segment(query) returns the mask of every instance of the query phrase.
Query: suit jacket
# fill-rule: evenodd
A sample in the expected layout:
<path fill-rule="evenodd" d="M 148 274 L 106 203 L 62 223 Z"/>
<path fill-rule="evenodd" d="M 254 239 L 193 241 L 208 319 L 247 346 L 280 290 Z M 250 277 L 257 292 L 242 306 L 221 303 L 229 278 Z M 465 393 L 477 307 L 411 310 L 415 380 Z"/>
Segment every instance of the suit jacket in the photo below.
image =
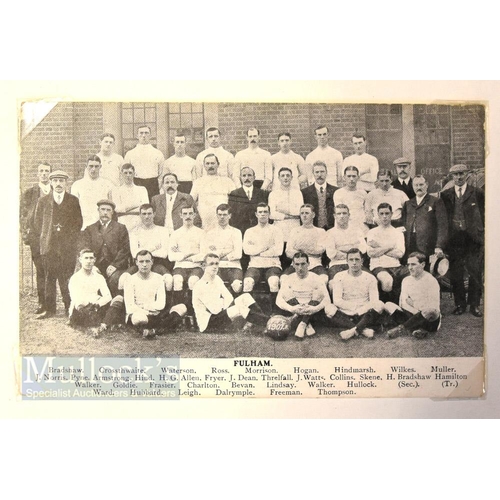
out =
<path fill-rule="evenodd" d="M 66 192 L 60 205 L 60 209 L 62 220 L 59 243 L 62 255 L 72 259 L 76 257 L 76 249 L 83 221 L 79 201 L 76 197 Z M 55 203 L 52 192 L 40 198 L 35 211 L 34 226 L 35 235 L 39 242 L 41 256 L 46 255 L 55 250 L 53 236 L 53 210 Z"/>
<path fill-rule="evenodd" d="M 35 237 L 34 224 L 35 211 L 39 199 L 44 195 L 38 184 L 36 184 L 25 191 L 21 199 L 21 207 L 20 211 L 21 219 L 21 227 L 24 243 L 30 245 L 35 253 L 39 253 L 39 238 Z"/>
<path fill-rule="evenodd" d="M 100 220 L 88 226 L 81 234 L 80 249 L 89 248 L 95 252 L 96 261 L 96 265 L 103 273 L 110 264 L 120 270 L 128 269 L 131 259 L 129 237 L 126 226 L 118 222 L 111 220 L 107 228 L 103 231 Z"/>
<path fill-rule="evenodd" d="M 175 231 L 182 226 L 181 212 L 182 208 L 191 206 L 195 207 L 195 203 L 191 195 L 177 191 L 177 194 L 172 211 L 172 219 Z M 155 225 L 165 226 L 166 208 L 166 201 L 165 194 L 162 193 L 153 197 L 151 203 L 155 211 L 154 220 Z M 198 216 L 195 220 L 195 225 L 202 226 Z"/>
<path fill-rule="evenodd" d="M 316 187 L 314 184 L 306 188 L 302 189 L 304 204 L 310 204 L 314 206 L 315 212 L 315 217 L 313 223 L 316 227 L 318 224 L 319 202 Z M 327 229 L 333 228 L 334 224 L 334 205 L 333 196 L 335 192 L 338 188 L 327 183 L 326 186 L 326 201 L 327 223 Z"/>
<path fill-rule="evenodd" d="M 409 177 L 409 184 L 407 185 L 402 184 L 399 180 L 399 178 L 396 178 L 393 182 L 392 184 L 395 189 L 398 189 L 402 191 L 407 195 L 410 200 L 416 196 L 415 192 L 414 191 L 412 183 L 413 179 Z"/>
<path fill-rule="evenodd" d="M 257 205 L 260 203 L 267 203 L 268 201 L 269 192 L 253 186 L 252 197 L 250 200 L 242 187 L 232 191 L 228 197 L 228 203 L 232 213 L 230 225 L 242 231 L 242 235 L 249 228 L 257 224 L 257 220 L 255 214 Z"/>
<path fill-rule="evenodd" d="M 466 225 L 466 232 L 474 242 L 480 245 L 484 245 L 484 208 L 485 200 L 483 191 L 468 184 L 462 200 L 463 207 Z M 453 217 L 456 199 L 454 186 L 441 193 L 441 198 L 445 205 L 448 214 L 449 234 L 451 238 L 456 231 L 453 225 Z"/>
<path fill-rule="evenodd" d="M 445 206 L 442 200 L 432 195 L 426 194 L 420 205 L 417 205 L 417 201 L 415 197 L 405 203 L 402 210 L 402 219 L 405 229 L 405 241 L 406 247 L 408 250 L 413 227 L 415 223 L 416 235 L 416 243 L 419 250 L 429 257 L 434 253 L 435 248 L 439 248 L 444 249 L 447 241 L 448 229 L 448 219 Z"/>

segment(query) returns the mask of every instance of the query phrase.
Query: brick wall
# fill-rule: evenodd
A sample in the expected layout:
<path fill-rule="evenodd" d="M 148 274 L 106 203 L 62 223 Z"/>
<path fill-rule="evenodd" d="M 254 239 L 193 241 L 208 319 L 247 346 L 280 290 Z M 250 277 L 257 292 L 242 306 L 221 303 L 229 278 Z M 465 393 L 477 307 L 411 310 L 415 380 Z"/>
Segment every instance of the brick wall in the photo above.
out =
<path fill-rule="evenodd" d="M 75 146 L 75 169 L 76 179 L 83 177 L 83 173 L 85 169 L 88 156 L 99 152 L 100 148 L 100 136 L 103 132 L 103 103 L 74 103 L 74 113 L 73 118 L 74 124 Z"/>
<path fill-rule="evenodd" d="M 58 103 L 21 143 L 21 172 L 21 185 L 24 190 L 37 181 L 37 168 L 40 161 L 48 161 L 56 169 L 66 169 L 71 176 L 74 176 L 73 117 L 73 103 Z"/>
<path fill-rule="evenodd" d="M 88 155 L 99 151 L 99 138 L 103 131 L 103 103 L 58 103 L 21 143 L 21 185 L 22 191 L 37 181 L 37 170 L 38 162 L 46 160 L 56 169 L 64 169 L 70 176 L 70 183 L 82 177 Z"/>
<path fill-rule="evenodd" d="M 481 168 L 485 166 L 485 151 L 484 147 L 485 141 L 485 134 L 484 130 L 485 118 L 485 111 L 484 106 L 478 105 L 466 105 L 462 106 L 452 106 L 452 135 L 453 153 L 452 164 L 464 163 L 472 169 L 477 168 Z"/>
<path fill-rule="evenodd" d="M 222 143 L 224 147 L 234 153 L 247 147 L 246 132 L 249 127 L 256 126 L 261 132 L 260 146 L 273 154 L 279 151 L 277 137 L 280 132 L 290 132 L 292 136 L 292 149 L 304 157 L 317 146 L 314 136 L 314 129 L 319 125 L 326 124 L 330 130 L 330 144 L 347 156 L 353 153 L 351 139 L 353 131 L 365 132 L 365 104 L 304 104 L 268 103 L 247 104 L 239 103 L 219 103 L 218 112 L 219 127 L 222 133 Z M 212 125 L 206 122 L 207 127 Z"/>

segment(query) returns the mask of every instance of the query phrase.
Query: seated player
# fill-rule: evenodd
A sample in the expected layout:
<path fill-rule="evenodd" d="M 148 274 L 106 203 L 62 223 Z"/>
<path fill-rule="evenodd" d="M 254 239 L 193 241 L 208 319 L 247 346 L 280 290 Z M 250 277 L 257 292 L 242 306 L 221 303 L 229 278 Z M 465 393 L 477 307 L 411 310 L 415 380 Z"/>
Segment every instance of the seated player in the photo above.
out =
<path fill-rule="evenodd" d="M 377 176 L 377 188 L 369 192 L 365 200 L 366 217 L 367 223 L 372 227 L 379 224 L 377 213 L 377 207 L 382 203 L 389 203 L 392 208 L 392 226 L 399 227 L 403 225 L 401 217 L 403 205 L 408 201 L 408 197 L 403 191 L 396 189 L 392 186 L 392 174 L 390 170 L 383 169 L 378 171 Z"/>
<path fill-rule="evenodd" d="M 326 231 L 313 225 L 315 214 L 313 205 L 305 204 L 300 209 L 300 218 L 302 225 L 292 230 L 289 235 L 286 250 L 287 257 L 291 259 L 298 252 L 307 254 L 309 262 L 309 271 L 321 277 L 319 278 L 326 284 L 328 280 L 328 275 L 326 270 L 321 263 L 323 253 L 325 250 L 325 241 Z M 284 271 L 286 275 L 291 274 L 295 271 L 293 266 Z"/>
<path fill-rule="evenodd" d="M 337 273 L 333 280 L 333 303 L 325 308 L 325 312 L 331 326 L 344 327 L 349 328 L 340 332 L 341 338 L 345 340 L 360 334 L 368 338 L 373 338 L 375 332 L 371 327 L 377 325 L 381 320 L 380 316 L 384 311 L 384 305 L 379 299 L 376 277 L 367 272 L 362 270 L 362 255 L 359 249 L 354 248 L 347 251 L 347 258 L 348 270 Z"/>
<path fill-rule="evenodd" d="M 120 304 L 123 304 L 123 297 L 117 296 L 113 300 L 105 279 L 95 266 L 96 259 L 94 253 L 91 249 L 86 248 L 79 252 L 79 260 L 81 267 L 69 280 L 69 291 L 71 299 L 69 311 L 69 325 L 74 326 L 90 327 L 90 333 L 97 338 L 108 326 L 119 322 L 122 315 L 120 311 Z"/>
<path fill-rule="evenodd" d="M 258 283 L 265 277 L 274 302 L 279 289 L 279 279 L 282 271 L 281 266 L 280 259 L 283 249 L 283 236 L 279 228 L 274 225 L 269 224 L 270 208 L 266 203 L 258 203 L 256 210 L 257 225 L 250 228 L 245 232 L 243 243 L 243 249 L 245 253 L 250 256 L 250 262 L 244 278 L 243 287 L 243 292 L 250 292 L 254 289 L 255 283 Z"/>
<path fill-rule="evenodd" d="M 379 226 L 370 230 L 367 234 L 368 255 L 370 258 L 370 270 L 379 282 L 382 291 L 388 293 L 392 291 L 392 296 L 399 297 L 400 284 L 403 278 L 408 275 L 408 271 L 406 267 L 401 265 L 400 260 L 403 256 L 405 252 L 404 236 L 402 232 L 391 225 L 392 209 L 388 203 L 381 203 L 377 208 L 379 222 Z"/>
<path fill-rule="evenodd" d="M 148 250 L 154 258 L 152 272 L 156 273 L 162 276 L 167 291 L 171 291 L 173 284 L 173 278 L 170 271 L 171 265 L 168 261 L 169 241 L 169 237 L 167 228 L 154 224 L 154 212 L 152 204 L 143 204 L 139 210 L 141 223 L 135 229 L 130 232 L 130 248 L 133 259 L 142 250 Z M 137 266 L 134 265 L 127 270 L 128 276 L 137 272 Z"/>
<path fill-rule="evenodd" d="M 143 337 L 147 338 L 156 334 L 156 328 L 166 329 L 170 331 L 175 329 L 181 322 L 181 318 L 185 315 L 187 310 L 185 304 L 177 304 L 169 310 L 165 309 L 166 301 L 166 294 L 163 279 L 159 274 L 152 272 L 153 256 L 149 250 L 142 250 L 137 253 L 135 261 L 139 271 L 124 282 L 124 298 L 126 314 L 126 322 L 142 330 Z"/>
<path fill-rule="evenodd" d="M 408 258 L 408 267 L 410 275 L 403 279 L 399 303 L 399 307 L 393 303 L 386 303 L 384 307 L 398 326 L 388 331 L 388 338 L 394 338 L 401 335 L 411 335 L 419 339 L 425 338 L 429 332 L 434 332 L 439 328 L 441 320 L 440 305 L 440 287 L 438 282 L 431 274 L 424 270 L 426 262 L 426 255 L 420 252 L 412 252 Z"/>
<path fill-rule="evenodd" d="M 298 251 L 293 257 L 292 264 L 296 273 L 282 276 L 280 287 L 276 300 L 276 306 L 280 309 L 279 314 L 286 316 L 297 316 L 292 326 L 292 328 L 296 323 L 295 340 L 303 340 L 305 335 L 311 336 L 316 333 L 314 328 L 310 323 L 312 317 L 324 309 L 330 302 L 329 296 L 324 281 L 316 274 L 309 272 L 309 258 L 307 254 Z"/>
<path fill-rule="evenodd" d="M 251 331 L 256 324 L 264 328 L 267 323 L 268 317 L 263 314 L 261 309 L 250 294 L 245 293 L 233 300 L 233 297 L 218 275 L 220 261 L 219 256 L 213 253 L 209 253 L 204 257 L 203 265 L 204 273 L 201 279 L 194 285 L 192 298 L 193 302 L 193 307 L 200 332 L 215 333 L 225 330 L 229 327 L 234 319 L 241 317 L 247 320 L 242 331 Z"/>
<path fill-rule="evenodd" d="M 333 280 L 337 272 L 348 270 L 347 259 L 347 251 L 353 248 L 358 248 L 364 257 L 367 250 L 366 242 L 362 230 L 358 227 L 350 225 L 350 218 L 349 209 L 346 205 L 340 204 L 335 207 L 335 226 L 327 231 L 325 243 L 326 251 L 328 257 L 330 261 L 328 272 L 329 286 L 331 292 L 333 289 Z"/>
<path fill-rule="evenodd" d="M 242 235 L 240 230 L 234 227 L 230 226 L 231 212 L 228 204 L 221 204 L 216 208 L 217 224 L 215 228 L 205 232 L 201 242 L 201 252 L 204 256 L 208 253 L 214 253 L 218 255 L 220 260 L 220 267 L 219 276 L 225 282 L 229 283 L 234 293 L 238 294 L 241 293 L 243 284 L 243 273 L 240 260 L 242 256 Z"/>
<path fill-rule="evenodd" d="M 183 291 L 185 282 L 187 283 L 188 293 L 192 292 L 194 286 L 203 274 L 203 270 L 201 266 L 204 254 L 200 253 L 201 241 L 204 235 L 203 230 L 194 225 L 195 215 L 194 207 L 190 206 L 181 208 L 181 216 L 183 223 L 182 227 L 173 232 L 170 239 L 169 260 L 174 263 L 173 276 L 173 291 L 174 296 L 173 300 L 174 304 L 180 303 L 184 303 L 189 306 L 192 301 L 191 297 L 186 297 L 186 293 Z"/>
<path fill-rule="evenodd" d="M 95 264 L 99 271 L 105 278 L 112 295 L 113 296 L 120 294 L 120 282 L 130 263 L 130 248 L 129 235 L 126 227 L 122 224 L 113 220 L 115 205 L 112 201 L 104 199 L 97 202 L 99 220 L 88 226 L 81 232 L 79 249 L 88 248 L 94 251 L 96 259 Z"/>

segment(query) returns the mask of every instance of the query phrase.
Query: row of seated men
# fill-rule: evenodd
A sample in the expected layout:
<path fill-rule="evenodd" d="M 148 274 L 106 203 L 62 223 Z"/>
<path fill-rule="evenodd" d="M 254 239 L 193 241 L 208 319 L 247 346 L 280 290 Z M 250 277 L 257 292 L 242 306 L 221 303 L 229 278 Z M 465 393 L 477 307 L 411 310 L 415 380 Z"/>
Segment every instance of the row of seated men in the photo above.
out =
<path fill-rule="evenodd" d="M 426 257 L 417 251 L 408 257 L 409 276 L 404 279 L 398 304 L 380 301 L 375 277 L 362 269 L 362 254 L 356 247 L 347 251 L 347 270 L 338 272 L 333 281 L 333 302 L 320 276 L 309 271 L 309 256 L 299 251 L 292 258 L 293 273 L 283 276 L 271 318 L 249 292 L 234 297 L 219 276 L 220 257 L 214 253 L 205 254 L 202 265 L 203 273 L 201 278 L 193 287 L 192 304 L 200 332 L 219 333 L 227 330 L 237 318 L 244 318 L 243 332 L 266 331 L 277 340 L 284 340 L 282 318 L 289 318 L 289 327 L 297 341 L 315 335 L 317 327 L 341 328 L 340 336 L 344 341 L 359 335 L 370 338 L 390 327 L 387 332 L 389 339 L 405 334 L 421 339 L 438 329 L 441 321 L 439 284 L 433 276 L 424 270 Z M 169 306 L 162 276 L 152 271 L 154 259 L 149 250 L 140 250 L 135 259 L 138 271 L 124 282 L 124 294 L 112 298 L 105 279 L 96 269 L 94 252 L 90 249 L 81 249 L 79 257 L 82 268 L 70 278 L 69 287 L 71 297 L 70 322 L 74 327 L 87 326 L 94 337 L 100 337 L 108 328 L 125 323 L 137 328 L 145 338 L 151 338 L 157 334 L 175 331 L 180 325 L 189 308 L 183 303 Z"/>

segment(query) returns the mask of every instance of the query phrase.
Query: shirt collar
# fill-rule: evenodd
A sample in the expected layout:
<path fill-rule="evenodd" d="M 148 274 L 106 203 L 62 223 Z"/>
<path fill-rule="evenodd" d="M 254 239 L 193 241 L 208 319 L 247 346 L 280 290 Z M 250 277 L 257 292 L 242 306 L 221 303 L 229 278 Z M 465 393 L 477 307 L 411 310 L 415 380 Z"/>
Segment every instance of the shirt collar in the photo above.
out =
<path fill-rule="evenodd" d="M 460 186 L 462 195 L 465 193 L 467 187 L 467 183 L 466 183 L 462 186 Z M 458 196 L 458 192 L 459 186 L 455 186 L 455 192 Z"/>
<path fill-rule="evenodd" d="M 320 192 L 320 189 L 323 188 L 325 193 L 326 191 L 326 183 L 325 183 L 322 185 L 320 185 L 315 182 L 315 184 L 314 184 L 317 191 Z"/>
<path fill-rule="evenodd" d="M 49 194 L 51 189 L 51 187 L 50 183 L 45 185 L 46 184 L 38 183 L 39 187 L 42 191 L 45 194 Z"/>

